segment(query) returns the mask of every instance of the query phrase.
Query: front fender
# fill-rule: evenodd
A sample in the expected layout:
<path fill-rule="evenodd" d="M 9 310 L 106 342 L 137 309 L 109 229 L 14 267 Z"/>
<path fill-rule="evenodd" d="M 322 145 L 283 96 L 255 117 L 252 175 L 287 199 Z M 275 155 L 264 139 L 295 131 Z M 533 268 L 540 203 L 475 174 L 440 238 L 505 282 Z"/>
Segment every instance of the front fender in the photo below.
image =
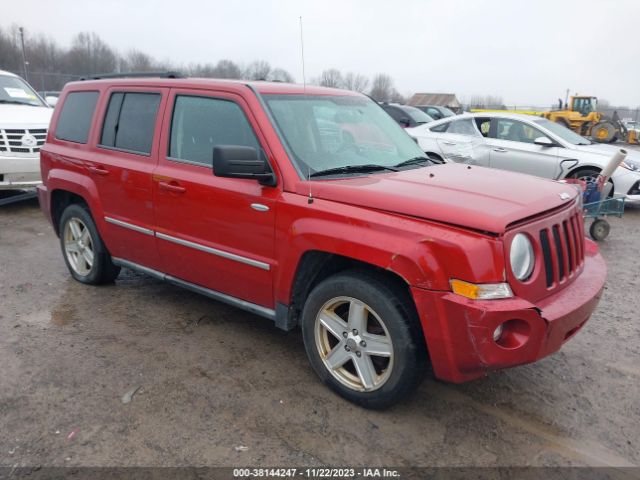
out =
<path fill-rule="evenodd" d="M 448 291 L 450 278 L 455 278 L 482 283 L 504 281 L 504 258 L 501 241 L 456 227 L 428 222 L 423 220 L 316 199 L 310 207 L 305 198 L 291 199 L 293 203 L 278 206 L 277 220 L 276 255 L 279 260 L 275 281 L 276 300 L 286 304 L 290 301 L 293 282 L 299 262 L 306 252 L 319 251 L 342 256 L 390 271 L 401 277 L 408 285 L 424 289 Z"/>

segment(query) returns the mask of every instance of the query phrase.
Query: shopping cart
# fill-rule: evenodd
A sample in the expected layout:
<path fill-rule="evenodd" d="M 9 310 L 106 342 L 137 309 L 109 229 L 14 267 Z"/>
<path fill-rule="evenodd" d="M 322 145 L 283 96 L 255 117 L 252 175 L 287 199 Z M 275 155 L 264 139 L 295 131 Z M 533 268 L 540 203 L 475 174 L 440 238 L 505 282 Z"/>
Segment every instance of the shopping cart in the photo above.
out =
<path fill-rule="evenodd" d="M 589 228 L 589 234 L 595 241 L 602 241 L 610 234 L 610 223 L 604 217 L 622 217 L 626 198 L 624 195 L 615 195 L 611 193 L 612 184 L 608 182 L 610 177 L 615 170 L 624 160 L 627 154 L 626 150 L 620 149 L 612 158 L 595 181 L 588 181 L 576 179 L 565 179 L 561 181 L 576 186 L 582 193 L 584 218 L 593 219 Z M 578 162 L 574 160 L 563 160 L 561 164 L 561 176 L 568 163 L 575 162 L 573 166 Z"/>

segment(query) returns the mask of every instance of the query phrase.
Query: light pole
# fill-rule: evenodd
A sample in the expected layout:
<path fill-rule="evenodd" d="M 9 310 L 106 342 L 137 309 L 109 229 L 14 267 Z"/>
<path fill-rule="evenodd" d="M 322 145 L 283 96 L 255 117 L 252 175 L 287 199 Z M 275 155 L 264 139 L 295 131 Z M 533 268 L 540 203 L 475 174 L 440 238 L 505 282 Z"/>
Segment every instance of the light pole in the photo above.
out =
<path fill-rule="evenodd" d="M 22 53 L 23 63 L 24 77 L 27 82 L 28 82 L 28 74 L 27 70 L 28 62 L 26 58 L 25 46 L 24 41 L 24 31 L 23 27 L 19 27 L 19 31 L 21 39 Z"/>

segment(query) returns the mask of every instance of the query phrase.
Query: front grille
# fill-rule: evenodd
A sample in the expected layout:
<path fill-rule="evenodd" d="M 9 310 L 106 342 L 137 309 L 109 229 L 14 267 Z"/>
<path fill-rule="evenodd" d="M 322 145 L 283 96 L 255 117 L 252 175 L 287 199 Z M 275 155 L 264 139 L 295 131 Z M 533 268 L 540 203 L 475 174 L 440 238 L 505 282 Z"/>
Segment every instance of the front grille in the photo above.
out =
<path fill-rule="evenodd" d="M 584 245 L 583 222 L 580 212 L 552 225 L 547 226 L 539 231 L 539 235 L 545 273 L 546 287 L 550 288 L 572 277 L 575 272 L 580 268 L 584 260 Z"/>
<path fill-rule="evenodd" d="M 10 154 L 15 153 L 33 155 L 38 154 L 42 146 L 45 142 L 47 134 L 47 128 L 36 128 L 34 129 L 0 129 L 0 151 L 4 154 Z M 27 145 L 23 145 L 23 137 L 28 134 L 34 137 L 36 141 L 35 145 L 29 146 Z"/>

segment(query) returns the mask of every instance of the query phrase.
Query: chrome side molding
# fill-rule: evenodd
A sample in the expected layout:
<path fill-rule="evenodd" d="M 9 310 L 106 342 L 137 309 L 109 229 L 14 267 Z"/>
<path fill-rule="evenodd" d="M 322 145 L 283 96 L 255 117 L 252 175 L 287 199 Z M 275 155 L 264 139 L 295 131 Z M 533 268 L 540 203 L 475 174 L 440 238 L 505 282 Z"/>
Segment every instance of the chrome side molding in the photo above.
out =
<path fill-rule="evenodd" d="M 276 314 L 274 310 L 213 290 L 203 287 L 155 270 L 121 258 L 112 257 L 113 263 L 119 266 L 127 268 L 173 284 L 203 295 L 213 299 L 261 316 L 275 321 Z"/>
<path fill-rule="evenodd" d="M 154 235 L 154 231 L 150 229 L 133 224 L 120 220 L 111 217 L 105 216 L 104 219 L 105 221 L 121 227 L 125 228 L 147 235 L 152 236 Z"/>

